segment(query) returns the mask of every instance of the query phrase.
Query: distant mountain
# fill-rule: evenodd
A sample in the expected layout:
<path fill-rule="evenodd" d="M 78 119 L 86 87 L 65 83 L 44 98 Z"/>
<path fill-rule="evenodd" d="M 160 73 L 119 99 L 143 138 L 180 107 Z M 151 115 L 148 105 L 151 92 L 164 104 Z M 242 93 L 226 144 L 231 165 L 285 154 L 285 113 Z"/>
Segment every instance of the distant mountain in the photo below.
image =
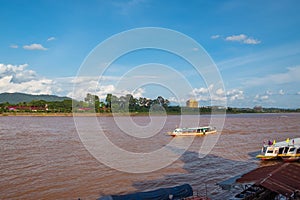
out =
<path fill-rule="evenodd" d="M 22 93 L 0 93 L 0 103 L 3 103 L 8 102 L 11 104 L 16 104 L 22 102 L 30 102 L 34 100 L 42 100 L 50 102 L 55 101 L 71 100 L 71 98 L 67 97 L 61 97 L 54 95 L 34 95 Z"/>

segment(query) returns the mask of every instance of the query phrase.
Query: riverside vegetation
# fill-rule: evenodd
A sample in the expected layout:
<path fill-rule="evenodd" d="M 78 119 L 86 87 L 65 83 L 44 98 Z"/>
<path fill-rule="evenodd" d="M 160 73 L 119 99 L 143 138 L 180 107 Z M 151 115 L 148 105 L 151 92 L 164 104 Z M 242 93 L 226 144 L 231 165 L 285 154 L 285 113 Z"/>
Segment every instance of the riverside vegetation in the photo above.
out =
<path fill-rule="evenodd" d="M 156 113 L 179 114 L 195 114 L 228 113 L 268 113 L 291 112 L 300 112 L 300 109 L 265 108 L 258 106 L 251 108 L 238 108 L 214 106 L 204 106 L 196 108 L 185 107 L 171 105 L 169 100 L 159 96 L 155 99 L 151 99 L 143 97 L 135 98 L 130 94 L 124 96 L 118 97 L 112 94 L 107 94 L 105 100 L 101 101 L 98 96 L 88 93 L 82 102 L 80 101 L 69 98 L 62 98 L 58 100 L 55 98 L 51 97 L 51 99 L 37 99 L 36 94 L 34 100 L 29 101 L 27 98 L 27 102 L 20 99 L 18 103 L 4 102 L 0 102 L 0 113 L 4 115 L 6 114 L 39 113 L 47 114 L 56 113 L 70 113 L 74 112 L 79 113 L 101 113 L 105 114 L 114 113 L 144 114 L 148 114 L 150 112 Z"/>

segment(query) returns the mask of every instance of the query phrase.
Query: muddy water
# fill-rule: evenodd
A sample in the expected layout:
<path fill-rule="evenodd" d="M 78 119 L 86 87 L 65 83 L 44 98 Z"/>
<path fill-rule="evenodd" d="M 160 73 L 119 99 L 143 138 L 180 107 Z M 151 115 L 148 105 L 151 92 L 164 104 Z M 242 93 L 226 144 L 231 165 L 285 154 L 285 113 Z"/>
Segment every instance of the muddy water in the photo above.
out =
<path fill-rule="evenodd" d="M 241 174 L 264 164 L 254 158 L 259 151 L 264 140 L 273 139 L 279 141 L 287 138 L 300 137 L 300 114 L 240 114 L 238 115 L 227 115 L 225 125 L 217 143 L 209 154 L 203 158 L 199 158 L 199 149 L 205 137 L 196 137 L 187 151 L 175 162 L 159 170 L 149 173 L 138 174 L 121 172 L 106 166 L 97 160 L 86 150 L 79 137 L 72 117 L 0 117 L 0 199 L 94 199 L 106 194 L 122 194 L 135 191 L 153 190 L 162 187 L 168 187 L 188 183 L 199 193 L 205 195 L 205 193 L 214 199 L 225 199 L 232 194 L 221 190 L 216 183 L 232 176 Z M 164 134 L 173 129 L 180 120 L 180 116 L 168 116 L 163 128 L 153 137 L 141 139 L 126 135 L 116 124 L 113 117 L 102 117 L 96 118 L 103 128 L 106 135 L 115 145 L 132 152 L 151 152 L 163 147 L 173 139 Z M 132 120 L 141 126 L 147 125 L 150 117 L 144 116 L 135 116 Z M 200 123 L 205 124 L 210 121 L 210 116 L 201 116 Z M 191 121 L 198 119 L 198 116 L 189 116 Z"/>

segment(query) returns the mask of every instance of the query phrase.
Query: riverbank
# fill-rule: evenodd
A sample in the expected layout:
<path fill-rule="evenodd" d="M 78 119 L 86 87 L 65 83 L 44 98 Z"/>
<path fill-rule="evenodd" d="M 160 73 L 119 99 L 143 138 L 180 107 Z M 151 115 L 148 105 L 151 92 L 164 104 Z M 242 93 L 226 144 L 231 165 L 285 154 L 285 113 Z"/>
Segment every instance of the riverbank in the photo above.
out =
<path fill-rule="evenodd" d="M 31 112 L 8 112 L 6 113 L 2 113 L 1 112 L 0 117 L 9 117 L 13 116 L 22 117 L 22 116 L 29 117 L 70 117 L 77 116 L 88 117 L 92 117 L 96 116 L 97 117 L 104 117 L 123 116 L 148 116 L 149 114 L 149 113 L 107 113 L 43 113 L 39 112 L 35 113 Z M 165 115 L 163 114 L 150 114 L 152 115 Z"/>
<path fill-rule="evenodd" d="M 113 116 L 112 113 L 78 113 L 29 113 L 23 112 L 25 113 L 20 112 L 22 113 L 4 113 L 0 114 L 0 117 L 12 117 L 10 116 L 25 117 L 23 116 L 28 117 L 65 117 L 82 116 L 88 116 L 86 117 L 93 116 L 105 116 L 105 117 L 109 116 Z"/>
<path fill-rule="evenodd" d="M 24 116 L 29 117 L 71 117 L 75 116 L 90 117 L 95 117 L 93 116 L 99 117 L 103 117 L 124 116 L 149 116 L 149 112 L 133 113 L 83 113 L 53 113 L 35 112 L 37 113 L 31 112 L 7 112 L 3 113 L 0 113 L 0 117 L 7 117 L 16 116 L 20 117 Z M 213 113 L 213 115 L 218 114 L 229 114 L 233 115 L 244 114 L 285 114 L 300 113 L 298 112 L 276 112 L 278 113 L 268 112 L 249 113 L 245 113 L 225 112 L 220 112 L 216 113 Z M 150 113 L 151 116 L 155 116 L 155 115 L 159 116 L 166 115 L 166 113 Z M 187 113 L 183 115 L 199 115 L 199 113 Z M 167 115 L 182 115 L 179 113 L 167 113 Z M 201 112 L 200 115 L 209 115 L 212 113 L 206 113 Z"/>

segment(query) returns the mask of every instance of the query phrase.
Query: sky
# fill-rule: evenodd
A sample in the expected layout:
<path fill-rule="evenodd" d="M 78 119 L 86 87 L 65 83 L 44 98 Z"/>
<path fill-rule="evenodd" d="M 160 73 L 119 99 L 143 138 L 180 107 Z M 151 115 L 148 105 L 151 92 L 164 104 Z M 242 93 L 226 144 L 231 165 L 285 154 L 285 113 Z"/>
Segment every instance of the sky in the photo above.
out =
<path fill-rule="evenodd" d="M 193 98 L 199 101 L 200 106 L 209 105 L 225 105 L 235 107 L 252 107 L 256 106 L 288 108 L 300 108 L 300 0 L 267 0 L 241 1 L 237 0 L 213 1 L 191 0 L 186 1 L 132 0 L 88 0 L 33 0 L 29 1 L 11 0 L 0 0 L 0 92 L 20 92 L 32 94 L 50 94 L 72 97 L 81 101 L 88 92 L 98 95 L 103 101 L 109 92 L 118 96 L 130 93 L 137 97 L 155 98 L 160 95 L 170 100 L 174 104 L 184 105 L 186 100 Z M 195 47 L 186 47 L 183 41 L 173 39 L 175 37 L 143 35 L 142 38 L 158 45 L 165 43 L 182 52 L 187 56 L 195 57 L 207 54 L 213 64 L 198 73 L 194 66 L 183 57 L 173 52 L 152 48 L 145 48 L 128 52 L 119 56 L 105 69 L 105 56 L 113 56 L 100 51 L 101 45 L 113 38 L 125 35 L 132 30 L 148 29 L 147 27 L 173 31 L 197 43 Z M 123 48 L 131 46 L 135 41 L 124 39 L 117 43 L 108 43 L 108 52 L 114 53 Z M 88 74 L 81 73 L 86 65 L 95 63 Z M 213 70 L 214 76 L 207 76 L 205 70 Z"/>

